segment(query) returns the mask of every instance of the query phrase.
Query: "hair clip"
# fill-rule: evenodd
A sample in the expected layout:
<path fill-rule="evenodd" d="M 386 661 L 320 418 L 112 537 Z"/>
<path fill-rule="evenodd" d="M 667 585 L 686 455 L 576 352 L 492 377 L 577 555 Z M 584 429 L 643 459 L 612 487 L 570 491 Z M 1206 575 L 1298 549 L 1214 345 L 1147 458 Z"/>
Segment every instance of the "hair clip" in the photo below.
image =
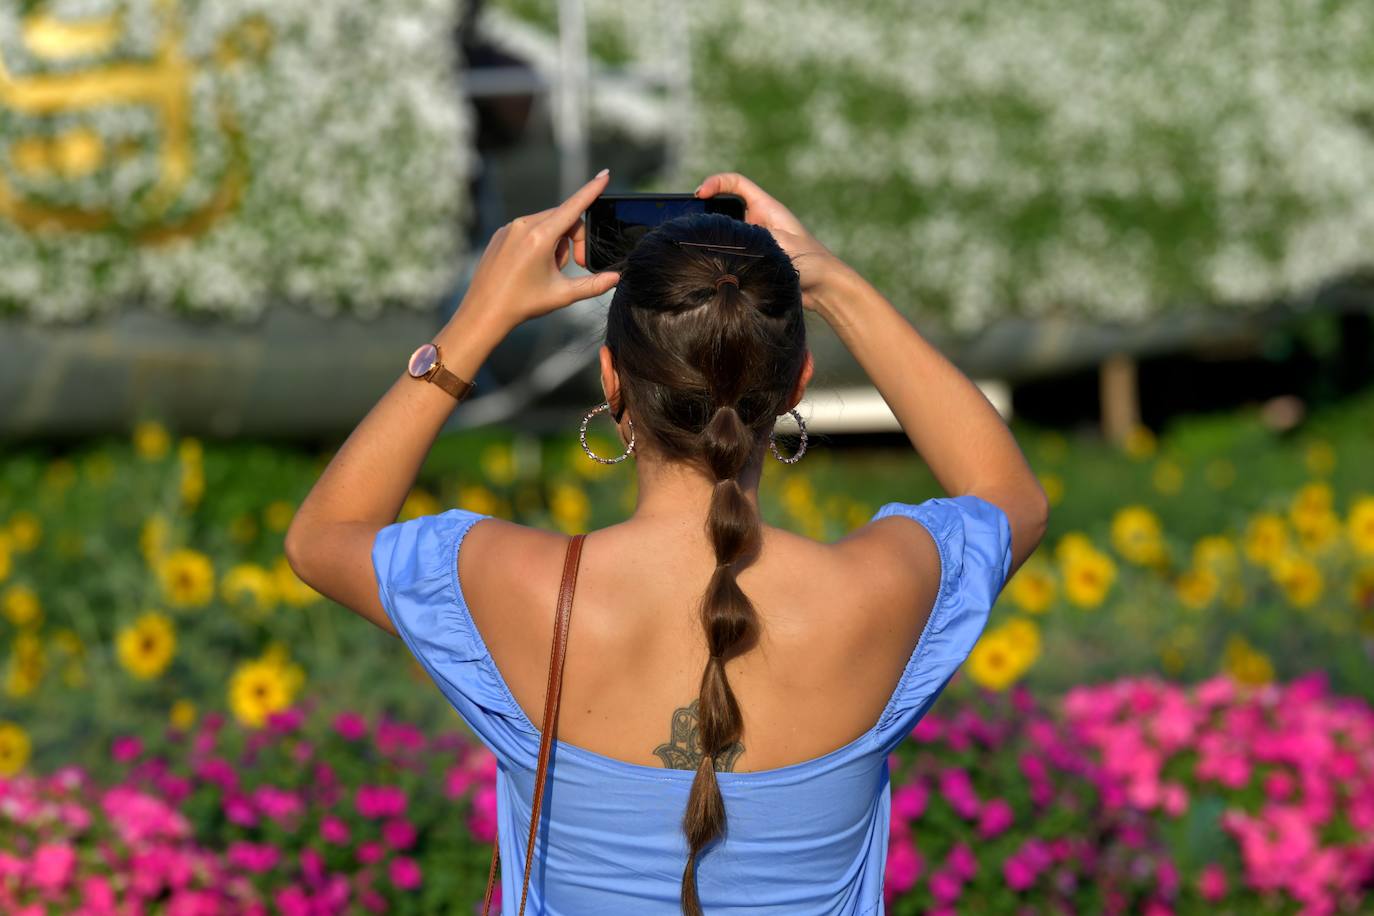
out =
<path fill-rule="evenodd" d="M 674 239 L 670 239 L 675 245 L 682 246 L 689 246 L 722 251 L 747 257 L 758 258 L 765 257 L 760 253 L 749 253 L 746 246 L 729 245 L 681 241 Z"/>

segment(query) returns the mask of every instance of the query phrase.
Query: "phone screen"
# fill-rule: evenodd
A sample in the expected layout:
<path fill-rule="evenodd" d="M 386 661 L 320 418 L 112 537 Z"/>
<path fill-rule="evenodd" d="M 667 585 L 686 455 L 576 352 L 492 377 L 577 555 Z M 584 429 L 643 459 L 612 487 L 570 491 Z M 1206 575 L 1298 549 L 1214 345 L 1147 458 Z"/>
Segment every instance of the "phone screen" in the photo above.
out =
<path fill-rule="evenodd" d="M 587 266 L 592 272 L 604 270 L 624 258 L 643 236 L 663 222 L 684 215 L 703 212 L 722 213 L 743 222 L 745 211 L 744 200 L 737 195 L 721 194 L 703 200 L 691 194 L 614 194 L 598 197 L 587 210 Z"/>

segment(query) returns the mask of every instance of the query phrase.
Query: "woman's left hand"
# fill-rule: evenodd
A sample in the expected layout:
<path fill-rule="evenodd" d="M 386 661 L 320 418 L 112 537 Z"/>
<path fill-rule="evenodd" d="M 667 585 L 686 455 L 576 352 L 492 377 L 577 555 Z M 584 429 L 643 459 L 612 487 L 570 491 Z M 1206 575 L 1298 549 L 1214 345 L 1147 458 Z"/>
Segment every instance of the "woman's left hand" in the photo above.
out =
<path fill-rule="evenodd" d="M 580 300 L 600 295 L 617 285 L 619 272 L 610 271 L 573 278 L 561 274 L 570 254 L 578 264 L 585 267 L 585 229 L 581 216 L 604 189 L 610 178 L 606 168 L 557 207 L 513 219 L 494 233 L 479 262 L 459 310 L 478 311 L 511 329 L 528 319 L 541 316 Z"/>

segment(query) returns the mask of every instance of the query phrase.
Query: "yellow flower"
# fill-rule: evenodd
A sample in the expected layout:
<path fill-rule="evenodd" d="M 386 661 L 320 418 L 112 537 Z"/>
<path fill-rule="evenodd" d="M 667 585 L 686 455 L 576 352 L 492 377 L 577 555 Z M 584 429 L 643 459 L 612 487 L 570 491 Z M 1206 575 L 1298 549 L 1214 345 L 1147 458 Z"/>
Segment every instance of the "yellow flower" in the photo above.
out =
<path fill-rule="evenodd" d="M 1364 496 L 1355 501 L 1351 508 L 1348 520 L 1348 536 L 1357 553 L 1368 556 L 1374 556 L 1374 497 Z"/>
<path fill-rule="evenodd" d="M 230 520 L 228 528 L 229 536 L 234 543 L 241 545 L 251 544 L 258 535 L 258 527 L 256 519 L 250 514 L 243 513 Z"/>
<path fill-rule="evenodd" d="M 0 721 L 0 777 L 12 777 L 22 771 L 28 761 L 31 751 L 31 744 L 27 732 L 14 722 Z"/>
<path fill-rule="evenodd" d="M 1178 493 L 1182 488 L 1184 480 L 1183 469 L 1175 462 L 1168 459 L 1162 459 L 1156 465 L 1152 473 L 1152 484 L 1159 493 L 1166 495 L 1172 495 Z"/>
<path fill-rule="evenodd" d="M 184 465 L 199 465 L 203 458 L 203 447 L 198 437 L 186 436 L 181 439 L 178 448 L 178 458 Z"/>
<path fill-rule="evenodd" d="M 275 560 L 272 571 L 275 581 L 276 591 L 281 600 L 294 607 L 304 607 L 319 600 L 324 596 L 299 578 L 284 555 L 279 555 Z"/>
<path fill-rule="evenodd" d="M 1262 685 L 1272 681 L 1274 674 L 1272 663 L 1266 654 L 1254 648 L 1242 636 L 1234 635 L 1228 639 L 1223 656 L 1223 666 L 1225 671 L 1238 682 L 1250 685 Z"/>
<path fill-rule="evenodd" d="M 1333 493 L 1331 487 L 1323 482 L 1311 482 L 1300 488 L 1291 501 L 1289 510 L 1290 518 L 1296 523 L 1301 516 L 1312 514 L 1319 514 L 1331 511 L 1333 504 Z"/>
<path fill-rule="evenodd" d="M 205 487 L 204 473 L 199 463 L 183 465 L 179 485 L 179 493 L 183 503 L 188 507 L 193 507 L 197 505 L 203 496 Z"/>
<path fill-rule="evenodd" d="M 967 660 L 966 669 L 971 679 L 980 686 L 997 691 L 1004 690 L 1018 679 L 1025 670 L 1022 654 L 1008 633 L 1001 627 L 984 634 L 973 647 Z"/>
<path fill-rule="evenodd" d="M 781 501 L 786 510 L 795 517 L 802 518 L 811 510 L 815 508 L 815 494 L 814 489 L 809 478 L 799 475 L 786 477 L 781 484 Z"/>
<path fill-rule="evenodd" d="M 6 581 L 12 569 L 12 563 L 9 538 L 0 532 L 0 582 Z"/>
<path fill-rule="evenodd" d="M 97 488 L 102 487 L 112 481 L 115 471 L 115 466 L 113 461 L 107 453 L 101 451 L 92 453 L 84 459 L 83 468 L 88 480 Z"/>
<path fill-rule="evenodd" d="M 443 512 L 443 507 L 439 500 L 427 491 L 420 488 L 414 488 L 407 496 L 401 508 L 398 520 L 404 521 L 425 516 L 431 516 Z"/>
<path fill-rule="evenodd" d="M 59 650 L 72 657 L 85 657 L 85 646 L 78 634 L 70 628 L 62 627 L 53 632 L 52 642 Z"/>
<path fill-rule="evenodd" d="M 568 448 L 568 463 L 580 477 L 591 480 L 601 479 L 621 471 L 623 463 L 605 464 L 595 461 L 588 457 L 579 441 L 574 441 Z M 587 441 L 588 446 L 595 454 L 605 458 L 613 458 L 625 452 L 628 444 L 618 438 L 612 441 L 588 432 Z M 627 461 L 633 461 L 633 454 Z M 636 449 L 641 445 L 637 441 Z"/>
<path fill-rule="evenodd" d="M 1204 566 L 1186 571 L 1175 581 L 1175 590 L 1179 599 L 1185 606 L 1196 609 L 1204 608 L 1214 600 L 1220 588 L 1220 580 L 1214 569 Z"/>
<path fill-rule="evenodd" d="M 189 548 L 180 548 L 167 554 L 158 561 L 157 572 L 164 594 L 169 604 L 174 607 L 203 607 L 212 600 L 215 590 L 214 568 L 209 556 Z"/>
<path fill-rule="evenodd" d="M 1041 645 L 1040 630 L 1035 622 L 1027 618 L 1017 616 L 1007 621 L 1001 628 L 1016 647 L 1020 654 L 1023 667 L 1027 668 L 1039 657 Z"/>
<path fill-rule="evenodd" d="M 158 677 L 166 670 L 174 655 L 177 641 L 172 622 L 165 615 L 155 612 L 149 612 L 142 615 L 133 623 L 120 629 L 115 640 L 118 659 L 122 666 L 137 679 L 148 680 Z"/>
<path fill-rule="evenodd" d="M 144 460 L 159 460 L 166 456 L 170 448 L 170 436 L 166 428 L 159 421 L 145 420 L 136 425 L 133 434 L 133 440 L 136 453 Z"/>
<path fill-rule="evenodd" d="M 32 693 L 41 682 L 48 665 L 41 641 L 33 633 L 25 632 L 19 634 L 14 640 L 6 676 L 5 689 L 6 693 L 13 697 L 23 697 Z"/>
<path fill-rule="evenodd" d="M 189 731 L 196 721 L 197 713 L 196 705 L 188 699 L 178 699 L 172 704 L 169 714 L 169 721 L 173 728 L 183 732 Z"/>
<path fill-rule="evenodd" d="M 279 533 L 286 531 L 290 524 L 295 512 L 295 507 L 287 500 L 274 500 L 267 505 L 263 512 L 264 524 L 269 530 Z"/>
<path fill-rule="evenodd" d="M 570 534 L 584 532 L 590 515 L 590 502 L 584 491 L 579 487 L 570 483 L 560 481 L 554 484 L 550 498 L 550 510 L 555 522 L 563 532 Z"/>
<path fill-rule="evenodd" d="M 1333 511 L 1327 510 L 1319 513 L 1304 514 L 1294 519 L 1294 527 L 1297 532 L 1299 541 L 1305 549 L 1314 552 L 1319 552 L 1334 545 L 1339 539 L 1341 532 L 1341 523 L 1339 518 Z"/>
<path fill-rule="evenodd" d="M 1111 526 L 1111 538 L 1116 551 L 1130 562 L 1140 565 L 1156 565 L 1166 558 L 1160 523 L 1156 515 L 1143 505 L 1126 506 L 1114 514 Z"/>
<path fill-rule="evenodd" d="M 1193 565 L 1198 569 L 1208 569 L 1221 578 L 1228 578 L 1237 574 L 1239 569 L 1238 552 L 1233 541 L 1225 536 L 1213 535 L 1200 538 L 1193 547 Z"/>
<path fill-rule="evenodd" d="M 1213 489 L 1222 490 L 1229 488 L 1234 482 L 1237 476 L 1234 464 L 1227 459 L 1220 458 L 1209 461 L 1204 472 L 1205 480 Z"/>
<path fill-rule="evenodd" d="M 502 501 L 487 487 L 479 485 L 461 486 L 458 491 L 458 502 L 461 507 L 471 511 L 487 515 L 495 515 L 499 516 L 502 512 Z"/>
<path fill-rule="evenodd" d="M 42 534 L 42 524 L 38 516 L 28 510 L 18 510 L 11 515 L 8 524 L 8 532 L 11 545 L 15 553 L 26 553 L 35 549 L 41 540 Z"/>
<path fill-rule="evenodd" d="M 1062 565 L 1062 577 L 1066 598 L 1076 605 L 1085 608 L 1094 608 L 1102 603 L 1115 580 L 1116 574 L 1115 564 L 1107 554 L 1090 547 L 1067 555 Z"/>
<path fill-rule="evenodd" d="M 1065 492 L 1064 482 L 1059 475 L 1052 473 L 1039 474 L 1039 481 L 1046 495 L 1048 503 L 1051 507 L 1058 505 L 1062 502 Z"/>
<path fill-rule="evenodd" d="M 139 541 L 140 550 L 149 566 L 154 566 L 166 550 L 169 531 L 169 523 L 165 516 L 159 513 L 155 513 L 146 519 L 141 529 Z"/>
<path fill-rule="evenodd" d="M 65 458 L 55 458 L 50 461 L 45 469 L 43 480 L 43 485 L 49 489 L 58 492 L 64 491 L 74 483 L 76 478 L 76 471 L 71 461 Z"/>
<path fill-rule="evenodd" d="M 232 675 L 229 685 L 229 706 L 238 721 L 246 726 L 254 728 L 262 726 L 270 714 L 288 708 L 294 697 L 293 683 L 298 680 L 288 667 L 276 659 L 265 656 L 261 658 L 241 663 Z"/>
<path fill-rule="evenodd" d="M 16 584 L 9 587 L 4 593 L 3 600 L 0 600 L 0 608 L 8 621 L 16 627 L 24 627 L 36 624 L 42 620 L 42 610 L 37 595 L 32 589 L 24 585 Z"/>
<path fill-rule="evenodd" d="M 507 485 L 514 481 L 516 474 L 514 450 L 511 445 L 504 443 L 493 443 L 481 451 L 480 462 L 484 476 L 492 483 L 499 486 Z M 578 459 L 592 464 L 585 456 L 580 454 Z"/>
<path fill-rule="evenodd" d="M 1124 449 L 1129 456 L 1136 459 L 1142 459 L 1154 454 L 1157 448 L 1157 441 L 1155 436 L 1149 428 L 1142 425 L 1137 425 L 1126 435 L 1123 445 Z"/>
<path fill-rule="evenodd" d="M 252 563 L 244 563 L 233 566 L 221 580 L 221 595 L 227 604 L 250 610 L 259 616 L 270 610 L 276 602 L 275 576 L 261 565 Z"/>
<path fill-rule="evenodd" d="M 1331 474 L 1336 464 L 1336 455 L 1334 450 L 1328 442 L 1319 440 L 1311 443 L 1307 448 L 1305 454 L 1305 463 L 1309 472 L 1315 476 L 1327 476 Z"/>
<path fill-rule="evenodd" d="M 1259 566 L 1267 566 L 1275 561 L 1289 549 L 1289 534 L 1286 524 L 1282 518 L 1271 513 L 1260 513 L 1251 518 L 1245 533 L 1243 549 L 1248 560 L 1253 564 Z"/>
<path fill-rule="evenodd" d="M 1080 553 L 1095 552 L 1096 548 L 1091 540 L 1085 535 L 1079 532 L 1069 532 L 1061 537 L 1056 545 L 1054 553 L 1055 559 L 1062 564 L 1072 556 Z"/>
<path fill-rule="evenodd" d="M 1021 610 L 1030 613 L 1044 613 L 1053 601 L 1056 590 L 1053 574 L 1044 564 L 1026 563 L 1012 578 L 1007 587 L 1010 598 Z"/>
<path fill-rule="evenodd" d="M 1296 607 L 1303 608 L 1311 606 L 1321 597 L 1324 589 L 1324 580 L 1318 567 L 1309 559 L 1295 554 L 1285 554 L 1271 565 L 1271 574 L 1274 581 L 1282 588 L 1289 603 Z"/>

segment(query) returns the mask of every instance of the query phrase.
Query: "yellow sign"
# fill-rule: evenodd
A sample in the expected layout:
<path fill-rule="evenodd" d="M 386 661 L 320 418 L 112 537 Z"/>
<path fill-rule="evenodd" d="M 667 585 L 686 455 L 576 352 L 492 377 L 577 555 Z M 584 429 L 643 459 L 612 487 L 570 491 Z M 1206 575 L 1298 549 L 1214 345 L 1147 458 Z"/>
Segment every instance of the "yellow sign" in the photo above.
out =
<path fill-rule="evenodd" d="M 32 65 L 23 76 L 11 72 L 0 52 L 0 119 L 36 125 L 40 130 L 0 146 L 0 216 L 31 232 L 98 231 L 119 223 L 129 225 L 138 241 L 152 244 L 200 234 L 237 204 L 249 176 L 244 138 L 222 82 L 215 81 L 216 128 L 225 136 L 228 158 L 208 199 L 195 204 L 182 199 L 195 168 L 191 89 L 198 67 L 227 69 L 247 60 L 262 60 L 271 44 L 271 28 L 257 15 L 240 21 L 205 59 L 193 59 L 184 52 L 180 0 L 152 0 L 157 21 L 156 50 L 150 60 L 114 57 L 125 27 L 121 12 L 81 21 L 62 21 L 48 14 L 41 2 L 22 19 L 21 41 Z M 111 144 L 91 127 L 80 123 L 81 115 L 101 108 L 132 105 L 148 109 L 156 121 L 157 180 L 140 198 L 134 212 L 122 212 L 112 200 L 99 207 L 83 208 L 57 203 L 63 185 L 88 177 L 123 157 L 140 154 L 140 144 L 127 140 Z"/>

